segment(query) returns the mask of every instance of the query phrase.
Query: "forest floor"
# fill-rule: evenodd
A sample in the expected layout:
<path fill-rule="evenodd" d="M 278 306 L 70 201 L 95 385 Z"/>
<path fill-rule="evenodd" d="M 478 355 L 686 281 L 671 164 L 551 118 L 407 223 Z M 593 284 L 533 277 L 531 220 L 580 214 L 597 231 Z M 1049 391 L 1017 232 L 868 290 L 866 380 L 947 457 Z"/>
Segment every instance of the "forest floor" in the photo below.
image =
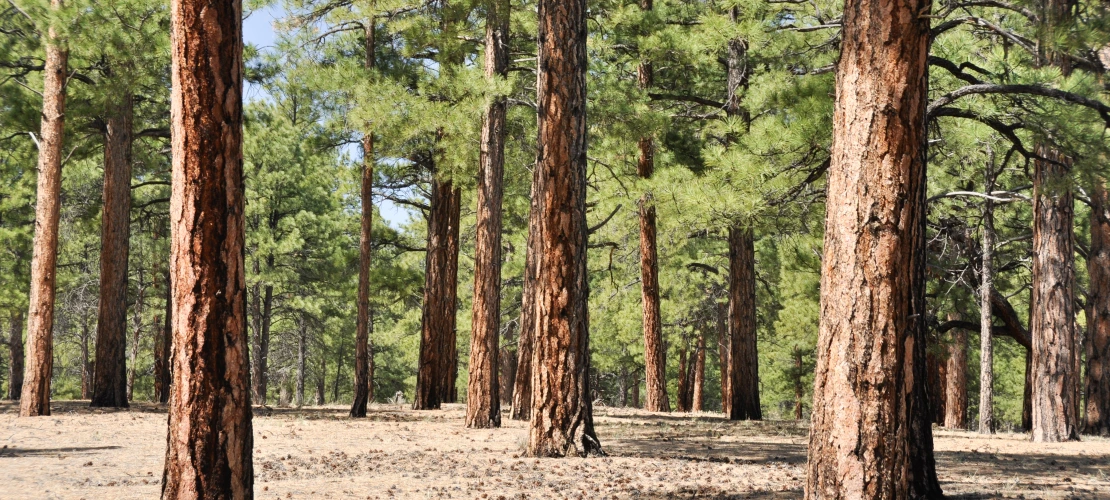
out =
<path fill-rule="evenodd" d="M 608 457 L 584 459 L 533 459 L 521 457 L 527 438 L 525 423 L 506 419 L 500 430 L 465 430 L 462 405 L 447 405 L 443 411 L 417 412 L 398 405 L 373 405 L 368 419 L 349 420 L 345 407 L 332 406 L 297 409 L 254 409 L 256 498 L 591 498 L 741 498 L 762 499 L 801 498 L 808 427 L 794 422 L 729 422 L 717 414 L 659 414 L 630 409 L 594 408 L 598 434 Z M 85 401 L 54 402 L 51 417 L 16 418 L 18 406 L 0 402 L 0 499 L 149 499 L 158 497 L 165 442 L 165 407 L 140 403 L 126 411 L 90 409 Z M 1110 441 L 1091 437 L 1082 443 L 1032 444 L 1025 435 L 1006 434 L 984 437 L 974 433 L 937 431 L 935 441 L 938 470 L 944 491 L 953 498 L 1110 498 Z"/>

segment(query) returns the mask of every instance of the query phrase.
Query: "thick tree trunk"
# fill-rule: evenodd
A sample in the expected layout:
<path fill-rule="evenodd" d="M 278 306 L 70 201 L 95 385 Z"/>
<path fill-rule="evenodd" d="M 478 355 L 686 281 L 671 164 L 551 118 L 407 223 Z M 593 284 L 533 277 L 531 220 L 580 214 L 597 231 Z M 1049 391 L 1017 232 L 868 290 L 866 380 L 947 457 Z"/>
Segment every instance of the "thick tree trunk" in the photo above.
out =
<path fill-rule="evenodd" d="M 699 330 L 693 370 L 693 378 L 691 396 L 692 399 L 690 409 L 694 412 L 700 412 L 704 411 L 705 360 L 706 354 L 705 332 L 704 328 Z"/>
<path fill-rule="evenodd" d="M 639 202 L 641 283 L 642 293 L 642 317 L 646 390 L 645 409 L 649 411 L 670 411 L 666 385 L 666 351 L 662 335 L 657 247 L 656 210 L 652 194 L 648 192 L 644 194 Z M 641 137 L 639 143 L 638 176 L 643 179 L 649 179 L 654 173 L 654 145 L 652 137 Z M 641 90 L 649 90 L 653 80 L 653 68 L 650 61 L 643 60 L 638 67 L 638 84 Z M 645 12 L 653 9 L 653 0 L 641 0 L 640 5 Z M 679 411 L 688 411 L 684 407 Z"/>
<path fill-rule="evenodd" d="M 245 314 L 244 209 L 242 157 L 242 10 L 240 1 L 210 2 L 203 0 L 174 0 L 171 6 L 172 76 L 173 195 L 170 206 L 171 234 L 171 277 L 173 312 L 173 386 L 169 408 L 169 427 L 162 493 L 163 499 L 236 498 L 253 498 L 252 435 L 248 343 Z"/>
<path fill-rule="evenodd" d="M 542 200 L 542 210 L 538 219 L 540 253 L 535 291 L 535 319 L 532 371 L 532 416 L 529 428 L 528 456 L 536 457 L 583 456 L 602 453 L 594 430 L 592 413 L 588 319 L 586 196 L 586 59 L 587 10 L 585 0 L 540 0 L 538 7 L 538 155 L 536 169 L 541 181 L 536 193 Z"/>
<path fill-rule="evenodd" d="M 514 420 L 527 420 L 531 419 L 533 338 L 535 331 L 535 292 L 540 254 L 539 225 L 539 218 L 542 211 L 542 200 L 538 194 L 541 181 L 540 170 L 534 169 L 530 193 L 531 197 L 522 294 L 522 300 L 516 371 L 514 382 L 512 407 L 510 417 Z"/>
<path fill-rule="evenodd" d="M 372 383 L 373 359 L 370 342 L 371 321 L 370 314 L 370 283 L 373 206 L 372 193 L 374 170 L 374 142 L 373 131 L 367 130 L 363 137 L 363 169 L 361 179 L 361 206 L 359 275 L 357 304 L 355 366 L 353 397 L 350 416 L 358 418 L 366 416 L 368 403 L 372 398 Z M 375 65 L 375 37 L 376 19 L 370 19 L 366 25 L 364 44 L 366 53 L 364 67 L 370 73 Z"/>
<path fill-rule="evenodd" d="M 731 411 L 731 398 L 730 385 L 731 377 L 729 372 L 731 348 L 731 338 L 728 327 L 728 313 L 729 307 L 727 303 L 719 302 L 717 305 L 717 312 L 716 316 L 717 326 L 719 358 L 719 364 L 721 395 L 721 409 L 724 414 L 729 415 Z"/>
<path fill-rule="evenodd" d="M 1110 199 L 1103 181 L 1097 180 L 1090 197 L 1092 204 L 1090 219 L 1091 244 L 1087 261 L 1089 280 L 1087 323 L 1087 353 L 1086 414 L 1084 433 L 1104 436 L 1110 433 Z"/>
<path fill-rule="evenodd" d="M 68 52 L 63 42 L 52 26 L 48 31 L 45 47 L 43 105 L 39 144 L 37 194 L 29 300 L 25 371 L 20 402 L 20 416 L 50 415 L 50 394 L 53 365 L 53 331 L 56 282 L 56 268 L 60 206 L 61 174 L 62 169 Z M 61 8 L 62 0 L 51 0 L 51 7 L 56 10 Z"/>
<path fill-rule="evenodd" d="M 730 265 L 729 288 L 729 329 L 731 333 L 730 371 L 730 420 L 762 420 L 760 403 L 756 327 L 756 285 L 754 239 L 750 230 L 733 228 L 728 231 Z"/>
<path fill-rule="evenodd" d="M 9 337 L 8 344 L 10 356 L 9 377 L 9 384 L 6 397 L 10 400 L 20 400 L 23 382 L 24 368 L 24 349 L 23 336 L 24 316 L 22 311 L 12 311 L 9 324 Z"/>
<path fill-rule="evenodd" d="M 821 310 L 806 491 L 806 498 L 942 498 L 935 470 L 925 372 L 924 277 L 925 265 L 925 118 L 930 5 L 927 1 L 847 0 L 838 68 L 831 163 L 828 173 L 828 199 L 821 285 Z"/>
<path fill-rule="evenodd" d="M 422 314 L 422 329 L 417 380 L 413 409 L 418 410 L 438 409 L 446 401 L 447 383 L 452 349 L 447 344 L 454 337 L 455 297 L 450 288 L 448 275 L 454 266 L 450 262 L 451 254 L 452 206 L 456 192 L 451 181 L 433 178 L 431 192 L 431 207 L 428 223 L 424 298 Z"/>
<path fill-rule="evenodd" d="M 947 374 L 947 383 L 945 409 L 944 426 L 949 429 L 967 429 L 967 422 L 968 395 L 967 388 L 968 378 L 967 361 L 968 339 L 967 331 L 962 328 L 957 328 L 954 333 L 952 343 L 948 345 Z"/>
<path fill-rule="evenodd" d="M 1033 341 L 1032 432 L 1034 442 L 1054 442 L 1078 439 L 1077 388 L 1074 357 L 1078 355 L 1074 317 L 1074 211 L 1072 195 L 1067 185 L 1069 174 L 1068 159 L 1046 148 L 1040 148 L 1038 153 L 1051 161 L 1036 161 L 1034 169 L 1033 287 L 1030 329 Z"/>
<path fill-rule="evenodd" d="M 131 189 L 132 97 L 125 94 L 113 108 L 106 122 L 104 141 L 104 166 L 103 209 L 101 225 L 100 292 L 96 340 L 96 350 L 91 407 L 127 407 L 131 392 L 125 361 L 125 346 L 127 327 L 127 292 Z"/>
<path fill-rule="evenodd" d="M 499 366 L 500 342 L 501 244 L 504 152 L 506 101 L 500 97 L 489 105 L 483 121 L 478 179 L 474 297 L 472 307 L 472 332 L 468 384 L 466 426 L 473 428 L 501 427 Z M 486 22 L 485 69 L 487 80 L 505 77 L 508 66 L 509 16 L 510 3 L 506 0 L 490 1 Z"/>
<path fill-rule="evenodd" d="M 304 406 L 305 396 L 305 388 L 307 364 L 307 324 L 303 316 L 300 321 L 298 335 L 297 364 L 297 373 L 295 399 L 295 404 L 298 408 Z"/>
<path fill-rule="evenodd" d="M 172 351 L 172 289 L 167 272 L 164 276 L 166 283 L 165 309 L 158 340 L 155 346 L 155 356 L 153 369 L 154 377 L 155 400 L 159 403 L 167 403 L 169 399 L 170 388 L 172 384 L 170 360 Z"/>

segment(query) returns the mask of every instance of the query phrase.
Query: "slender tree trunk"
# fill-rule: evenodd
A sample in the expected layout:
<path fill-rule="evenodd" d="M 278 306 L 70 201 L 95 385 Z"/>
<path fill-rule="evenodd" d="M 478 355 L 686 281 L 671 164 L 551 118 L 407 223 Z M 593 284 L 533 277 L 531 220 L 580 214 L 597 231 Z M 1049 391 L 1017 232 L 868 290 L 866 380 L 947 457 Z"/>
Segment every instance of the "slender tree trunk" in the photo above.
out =
<path fill-rule="evenodd" d="M 731 395 L 730 388 L 731 376 L 729 372 L 731 348 L 731 338 L 728 327 L 728 313 L 729 307 L 727 303 L 717 302 L 717 316 L 716 314 L 718 340 L 720 381 L 721 391 L 721 409 L 724 414 L 729 415 L 731 411 Z"/>
<path fill-rule="evenodd" d="M 20 416 L 50 415 L 50 394 L 53 365 L 53 334 L 58 236 L 66 95 L 65 87 L 68 63 L 68 52 L 64 41 L 60 39 L 52 26 L 48 31 L 45 47 L 43 105 L 39 144 L 36 214 L 31 271 L 25 369 L 20 405 Z M 61 9 L 62 0 L 50 0 L 53 10 Z"/>
<path fill-rule="evenodd" d="M 451 337 L 455 312 L 454 296 L 448 289 L 449 280 L 445 275 L 450 272 L 451 207 L 455 191 L 451 182 L 436 178 L 432 181 L 431 208 L 429 216 L 425 268 L 425 282 L 419 364 L 413 409 L 418 410 L 438 409 L 445 400 L 447 375 L 450 358 L 450 350 L 446 345 Z"/>
<path fill-rule="evenodd" d="M 316 387 L 315 404 L 318 406 L 325 404 L 326 380 L 326 360 L 327 356 L 321 353 L 320 358 L 320 370 L 316 378 L 317 383 Z"/>
<path fill-rule="evenodd" d="M 993 222 L 993 200 L 987 199 L 984 205 L 982 239 L 982 256 L 980 284 L 980 388 L 979 415 L 979 432 L 989 434 L 994 432 L 993 419 L 993 313 L 992 309 L 993 277 L 993 253 L 995 237 Z M 992 192 L 996 175 L 991 164 L 988 164 L 986 174 L 986 192 Z"/>
<path fill-rule="evenodd" d="M 927 66 L 930 4 L 926 1 L 846 0 L 837 77 L 831 163 L 828 172 L 828 199 L 821 284 L 821 309 L 806 492 L 806 499 L 942 498 L 935 470 L 925 371 L 925 203 Z"/>
<path fill-rule="evenodd" d="M 679 351 L 679 362 L 677 378 L 676 402 L 675 411 L 685 413 L 690 411 L 688 404 L 687 406 L 689 388 L 687 383 L 688 363 L 688 341 L 684 339 Z"/>
<path fill-rule="evenodd" d="M 1087 359 L 1086 414 L 1084 433 L 1104 436 L 1110 433 L 1110 201 L 1104 181 L 1096 180 L 1091 195 L 1092 205 L 1090 219 L 1091 244 L 1087 262 L 1090 285 L 1088 294 L 1087 333 L 1088 355 Z"/>
<path fill-rule="evenodd" d="M 944 426 L 949 429 L 967 429 L 967 420 L 968 395 L 967 388 L 968 378 L 967 361 L 968 339 L 967 330 L 958 327 L 954 332 L 952 342 L 948 347 L 947 370 L 947 381 Z"/>
<path fill-rule="evenodd" d="M 1032 433 L 1034 442 L 1054 442 L 1078 439 L 1078 416 L 1075 411 L 1077 394 L 1075 390 L 1077 373 L 1073 371 L 1074 356 L 1078 355 L 1074 322 L 1074 211 L 1072 195 L 1067 185 L 1069 181 L 1069 160 L 1046 147 L 1037 152 L 1051 161 L 1035 161 L 1034 186 L 1033 274 L 1032 315 L 1030 327 L 1033 342 Z"/>
<path fill-rule="evenodd" d="M 263 377 L 262 360 L 262 336 L 261 281 L 260 279 L 253 284 L 250 292 L 251 306 L 251 318 L 252 328 L 251 377 L 252 399 L 255 403 L 264 404 L 265 399 L 262 393 L 262 381 Z M 255 260 L 253 264 L 253 270 L 256 277 L 260 274 L 259 262 Z"/>
<path fill-rule="evenodd" d="M 442 382 L 440 386 L 442 390 L 441 401 L 448 403 L 457 403 L 456 383 L 458 376 L 457 319 L 458 302 L 457 297 L 458 267 L 461 208 L 461 190 L 452 184 L 449 211 L 449 229 L 447 242 L 448 266 L 444 274 L 447 310 L 443 312 L 446 326 L 444 333 L 444 341 L 441 346 L 443 350 L 442 360 L 445 364 L 441 369 Z"/>
<path fill-rule="evenodd" d="M 705 333 L 704 328 L 699 330 L 694 364 L 693 385 L 691 393 L 691 411 L 696 412 L 700 412 L 704 411 L 704 395 L 706 350 Z"/>
<path fill-rule="evenodd" d="M 646 387 L 646 410 L 651 411 L 670 411 L 666 385 L 666 371 L 665 348 L 662 336 L 662 325 L 660 303 L 657 248 L 656 213 L 652 193 L 644 193 L 639 203 L 640 239 L 640 252 L 645 375 Z M 652 136 L 640 137 L 639 144 L 638 176 L 643 179 L 649 179 L 654 173 L 654 144 Z M 641 90 L 649 90 L 653 81 L 653 68 L 650 60 L 642 60 L 638 68 L 638 84 Z M 653 0 L 640 0 L 641 10 L 652 11 Z"/>
<path fill-rule="evenodd" d="M 337 355 L 336 366 L 336 370 L 335 377 L 333 381 L 333 402 L 338 402 L 339 398 L 339 392 L 340 382 L 342 370 L 344 353 L 341 349 Z"/>
<path fill-rule="evenodd" d="M 125 343 L 127 328 L 127 291 L 131 192 L 132 97 L 125 94 L 113 108 L 106 122 L 104 142 L 104 166 L 103 211 L 101 225 L 100 284 L 99 311 L 97 325 L 93 391 L 90 404 L 94 407 L 127 407 L 130 399 L 130 383 L 125 382 Z"/>
<path fill-rule="evenodd" d="M 131 347 L 130 352 L 129 370 L 127 370 L 126 391 L 126 400 L 130 402 L 133 398 L 134 381 L 135 383 L 138 352 L 140 345 L 142 327 L 143 311 L 145 300 L 145 291 L 146 289 L 143 269 L 140 265 L 137 275 L 138 287 L 138 293 L 136 298 L 134 318 L 134 327 Z"/>
<path fill-rule="evenodd" d="M 531 197 L 522 292 L 522 300 L 516 371 L 514 382 L 512 407 L 510 417 L 515 420 L 527 420 L 531 419 L 533 338 L 535 331 L 535 292 L 540 253 L 539 227 L 540 215 L 542 211 L 542 200 L 538 194 L 541 182 L 540 171 L 535 168 L 531 185 Z"/>
<path fill-rule="evenodd" d="M 760 403 L 756 327 L 756 289 L 754 239 L 750 230 L 733 228 L 729 232 L 729 259 L 730 265 L 729 288 L 729 328 L 731 333 L 730 374 L 730 420 L 762 420 Z"/>
<path fill-rule="evenodd" d="M 499 97 L 489 105 L 483 122 L 478 185 L 474 296 L 472 307 L 472 330 L 467 401 L 466 426 L 473 428 L 501 427 L 500 407 L 499 350 L 501 271 L 501 248 L 503 180 L 506 101 Z M 492 0 L 489 5 L 486 23 L 485 64 L 486 79 L 505 78 L 508 67 L 509 15 L 510 3 L 506 0 Z"/>
<path fill-rule="evenodd" d="M 90 332 L 90 321 L 88 315 L 83 313 L 81 323 L 81 331 L 80 335 L 81 353 L 80 367 L 81 373 L 81 399 L 90 399 L 93 391 L 93 373 L 90 354 L 89 343 L 92 336 Z"/>
<path fill-rule="evenodd" d="M 640 378 L 638 373 L 633 375 L 630 389 L 631 393 L 631 406 L 634 408 L 640 408 Z"/>
<path fill-rule="evenodd" d="M 260 355 L 257 364 L 259 368 L 259 377 L 255 383 L 258 385 L 257 391 L 261 398 L 256 403 L 263 406 L 267 405 L 268 388 L 268 359 L 270 336 L 270 329 L 272 322 L 273 286 L 268 284 L 264 286 L 263 295 L 261 329 L 261 337 L 259 340 L 259 345 Z"/>
<path fill-rule="evenodd" d="M 528 456 L 536 457 L 583 456 L 602 453 L 594 430 L 592 413 L 588 319 L 586 192 L 586 72 L 588 60 L 586 52 L 587 12 L 585 0 L 540 0 L 538 7 L 538 155 L 536 169 L 541 182 L 535 193 L 542 198 L 542 210 L 538 219 L 540 249 L 535 294 L 535 320 L 532 371 L 532 416 L 529 428 Z"/>
<path fill-rule="evenodd" d="M 169 408 L 169 429 L 162 492 L 163 499 L 253 498 L 252 437 L 248 337 L 245 314 L 244 209 L 242 157 L 242 9 L 239 0 L 212 3 L 204 0 L 174 0 L 171 6 L 172 76 L 173 195 L 170 206 L 171 234 L 171 277 L 173 312 L 173 386 Z"/>
<path fill-rule="evenodd" d="M 366 416 L 368 403 L 372 398 L 370 394 L 372 385 L 371 375 L 373 359 L 370 343 L 370 283 L 373 206 L 372 193 L 374 170 L 374 142 L 373 131 L 367 130 L 363 137 L 363 169 L 361 179 L 361 201 L 360 250 L 356 329 L 355 372 L 352 404 L 349 416 L 358 418 Z M 371 73 L 375 66 L 375 38 L 376 20 L 372 18 L 367 22 L 365 36 L 365 69 Z"/>
<path fill-rule="evenodd" d="M 305 388 L 307 365 L 307 324 L 303 316 L 300 320 L 298 335 L 297 366 L 297 373 L 295 399 L 295 405 L 299 408 L 303 406 L 305 401 Z"/>
<path fill-rule="evenodd" d="M 10 356 L 9 377 L 9 382 L 8 391 L 6 397 L 10 400 L 20 400 L 23 382 L 24 368 L 24 350 L 23 337 L 24 315 L 22 311 L 12 311 L 9 324 L 9 339 L 8 344 Z"/>

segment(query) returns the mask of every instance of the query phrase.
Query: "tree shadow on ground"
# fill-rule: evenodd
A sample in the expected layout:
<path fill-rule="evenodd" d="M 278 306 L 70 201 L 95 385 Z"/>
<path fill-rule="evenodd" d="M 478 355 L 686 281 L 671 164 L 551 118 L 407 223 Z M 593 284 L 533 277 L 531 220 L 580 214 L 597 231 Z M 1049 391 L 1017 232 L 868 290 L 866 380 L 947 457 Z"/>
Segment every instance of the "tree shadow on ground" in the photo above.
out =
<path fill-rule="evenodd" d="M 38 449 L 28 448 L 10 448 L 8 447 L 0 448 L 0 458 L 14 458 L 36 456 L 69 455 L 75 455 L 92 454 L 100 451 L 120 449 L 122 446 L 96 446 L 94 447 L 76 447 L 42 448 Z"/>
<path fill-rule="evenodd" d="M 942 478 L 942 485 L 950 498 L 963 499 L 998 498 L 1004 494 L 1022 493 L 1026 495 L 1075 496 L 1079 498 L 1110 498 L 1106 476 L 1110 455 L 1065 455 L 1024 453 L 1018 454 L 983 451 L 937 451 L 938 472 Z"/>

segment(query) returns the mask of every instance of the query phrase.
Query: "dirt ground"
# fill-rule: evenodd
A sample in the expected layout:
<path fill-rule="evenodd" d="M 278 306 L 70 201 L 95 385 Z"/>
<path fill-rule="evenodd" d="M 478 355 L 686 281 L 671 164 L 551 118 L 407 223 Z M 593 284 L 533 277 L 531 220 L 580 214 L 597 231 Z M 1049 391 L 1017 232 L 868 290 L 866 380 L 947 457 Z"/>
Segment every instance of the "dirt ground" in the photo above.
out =
<path fill-rule="evenodd" d="M 499 430 L 468 430 L 462 426 L 463 406 L 450 404 L 443 411 L 417 412 L 396 405 L 372 405 L 370 418 L 352 421 L 342 406 L 254 410 L 256 498 L 494 498 L 740 498 L 765 499 L 802 497 L 807 427 L 793 422 L 729 422 L 717 414 L 657 414 L 627 409 L 595 408 L 597 431 L 608 457 L 585 459 L 532 459 L 520 457 L 526 442 L 525 423 L 507 420 Z M 17 418 L 17 406 L 0 402 L 0 499 L 149 499 L 158 497 L 164 449 L 166 417 L 164 408 L 142 403 L 127 411 L 92 410 L 82 401 L 54 403 L 52 417 Z M 945 493 L 954 498 L 1110 498 L 1110 441 L 1092 437 L 1081 443 L 1033 444 L 1023 435 L 1003 434 L 985 438 L 974 433 L 939 431 L 936 435 L 938 470 Z"/>

